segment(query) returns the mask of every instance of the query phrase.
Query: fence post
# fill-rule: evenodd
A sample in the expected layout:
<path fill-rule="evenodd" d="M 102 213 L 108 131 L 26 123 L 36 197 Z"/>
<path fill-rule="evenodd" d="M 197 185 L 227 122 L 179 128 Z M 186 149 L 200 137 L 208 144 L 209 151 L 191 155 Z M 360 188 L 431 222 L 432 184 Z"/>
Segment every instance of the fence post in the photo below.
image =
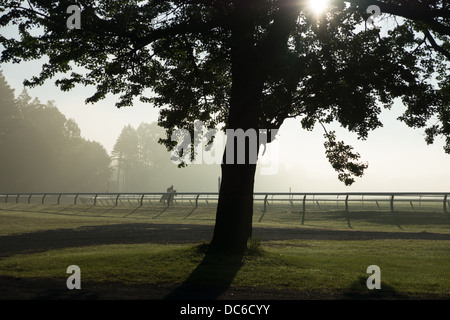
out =
<path fill-rule="evenodd" d="M 98 194 L 96 194 L 94 198 L 94 205 L 98 204 L 97 203 L 97 198 Z"/>
<path fill-rule="evenodd" d="M 118 206 L 118 200 L 120 196 L 120 195 L 119 193 L 116 197 L 115 202 L 115 206 Z"/>
<path fill-rule="evenodd" d="M 32 203 L 31 202 L 31 199 L 32 195 L 31 193 L 28 197 L 28 204 Z"/>
<path fill-rule="evenodd" d="M 303 198 L 302 205 L 302 220 L 301 224 L 304 225 L 305 214 L 306 210 L 306 199 L 307 195 L 305 194 Z"/>
<path fill-rule="evenodd" d="M 444 211 L 444 213 L 448 214 L 446 213 L 448 213 L 447 210 L 447 199 L 448 195 L 446 194 L 444 197 L 443 207 Z"/>
<path fill-rule="evenodd" d="M 20 195 L 19 193 L 16 198 L 16 204 L 18 204 Z"/>
<path fill-rule="evenodd" d="M 60 199 L 62 195 L 63 194 L 59 194 L 57 201 L 57 205 L 61 204 L 60 203 Z"/>
<path fill-rule="evenodd" d="M 345 200 L 345 207 L 346 209 L 345 214 L 347 222 L 349 228 L 353 228 L 351 226 L 349 214 L 348 203 L 349 194 L 347 194 Z"/>
<path fill-rule="evenodd" d="M 268 194 L 266 194 L 264 200 L 264 212 L 266 212 L 267 206 L 267 202 Z"/>
<path fill-rule="evenodd" d="M 394 196 L 392 193 L 390 200 L 390 206 L 391 212 L 394 212 Z"/>
<path fill-rule="evenodd" d="M 267 199 L 268 195 L 267 193 L 264 199 L 264 208 L 261 216 L 259 220 L 257 221 L 260 222 L 261 222 L 266 211 L 267 205 L 266 207 L 267 203 Z"/>
<path fill-rule="evenodd" d="M 44 194 L 42 198 L 41 204 L 44 204 L 44 199 L 45 201 L 46 194 Z"/>
<path fill-rule="evenodd" d="M 198 205 L 198 199 L 200 195 L 201 194 L 197 194 L 195 202 L 195 209 L 197 209 Z"/>
<path fill-rule="evenodd" d="M 146 194 L 142 194 L 140 201 L 140 206 L 143 206 L 143 199 L 145 195 Z"/>

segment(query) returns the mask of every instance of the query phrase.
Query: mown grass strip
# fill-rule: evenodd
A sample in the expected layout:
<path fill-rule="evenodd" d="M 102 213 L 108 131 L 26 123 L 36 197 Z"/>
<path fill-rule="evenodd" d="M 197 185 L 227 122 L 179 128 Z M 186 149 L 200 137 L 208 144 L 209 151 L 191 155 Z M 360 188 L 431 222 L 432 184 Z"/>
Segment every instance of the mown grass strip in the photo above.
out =
<path fill-rule="evenodd" d="M 382 291 L 400 295 L 419 294 L 450 295 L 450 241 L 397 240 L 341 241 L 319 241 L 309 240 L 301 241 L 263 242 L 262 248 L 251 254 L 245 255 L 238 268 L 226 257 L 211 258 L 205 266 L 205 245 L 158 245 L 150 244 L 128 245 L 109 245 L 67 249 L 27 255 L 17 255 L 0 259 L 0 276 L 58 278 L 63 282 L 67 278 L 66 269 L 69 265 L 79 265 L 83 282 L 121 282 L 125 284 L 181 284 L 188 279 L 192 283 L 216 285 L 232 280 L 231 286 L 261 288 L 274 290 L 327 291 L 339 291 L 361 293 L 368 292 L 365 281 L 369 275 L 365 272 L 369 265 L 378 265 L 381 270 Z M 195 271 L 201 266 L 201 273 Z"/>
<path fill-rule="evenodd" d="M 215 212 L 215 207 L 200 207 L 194 211 L 191 207 L 162 208 L 154 207 L 143 207 L 135 212 L 135 208 L 118 207 L 114 208 L 108 207 L 95 207 L 46 205 L 0 204 L 0 222 L 2 226 L 0 230 L 0 235 L 18 234 L 53 229 L 76 228 L 81 226 L 96 225 L 105 225 L 127 223 L 158 223 L 195 224 L 210 225 L 214 224 Z M 304 225 L 301 225 L 301 215 L 299 211 L 275 209 L 266 213 L 262 221 L 258 222 L 260 216 L 259 212 L 255 211 L 253 226 L 259 227 L 320 228 L 349 230 L 347 220 L 349 216 L 351 230 L 371 231 L 408 232 L 450 233 L 450 216 L 440 212 L 398 212 L 394 215 L 388 212 L 350 212 L 348 216 L 341 212 L 308 212 Z"/>

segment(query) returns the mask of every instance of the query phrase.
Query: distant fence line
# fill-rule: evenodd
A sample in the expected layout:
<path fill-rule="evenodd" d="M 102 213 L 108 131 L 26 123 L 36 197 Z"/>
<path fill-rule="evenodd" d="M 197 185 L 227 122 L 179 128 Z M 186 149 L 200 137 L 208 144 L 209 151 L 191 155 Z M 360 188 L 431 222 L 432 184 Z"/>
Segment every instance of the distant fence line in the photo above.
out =
<path fill-rule="evenodd" d="M 314 204 L 320 207 L 320 203 L 334 203 L 338 206 L 343 204 L 343 210 L 349 213 L 349 205 L 353 202 L 361 202 L 362 205 L 367 204 L 371 205 L 376 209 L 381 209 L 381 205 L 388 204 L 387 210 L 394 212 L 396 208 L 396 204 L 400 202 L 407 203 L 413 210 L 417 204 L 420 208 L 423 203 L 434 203 L 442 208 L 445 213 L 449 213 L 450 201 L 450 192 L 362 192 L 340 193 L 326 193 L 322 192 L 310 193 L 287 193 L 265 192 L 258 192 L 254 194 L 254 203 L 259 204 L 263 206 L 261 219 L 270 206 L 284 204 L 300 209 L 304 216 L 307 204 Z M 109 205 L 116 206 L 125 204 L 143 206 L 145 202 L 150 204 L 159 203 L 162 196 L 169 194 L 165 192 L 157 193 L 8 193 L 0 194 L 0 203 L 23 203 L 24 199 L 30 205 L 32 198 L 38 198 L 40 204 L 45 204 L 51 196 L 53 204 L 61 204 L 63 199 L 65 203 L 97 205 Z M 217 203 L 219 193 L 215 192 L 177 192 L 174 198 L 175 204 L 188 202 L 197 209 L 200 201 L 204 202 L 209 205 L 210 203 Z"/>

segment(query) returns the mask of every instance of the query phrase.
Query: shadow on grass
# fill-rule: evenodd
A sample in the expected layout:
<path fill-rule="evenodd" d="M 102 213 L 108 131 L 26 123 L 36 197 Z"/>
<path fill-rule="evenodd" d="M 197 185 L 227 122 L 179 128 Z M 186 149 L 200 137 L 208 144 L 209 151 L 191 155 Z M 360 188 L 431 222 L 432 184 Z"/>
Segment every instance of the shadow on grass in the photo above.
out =
<path fill-rule="evenodd" d="M 349 218 L 356 223 L 363 222 L 369 223 L 375 225 L 395 225 L 400 229 L 404 229 L 403 226 L 407 227 L 410 226 L 422 226 L 426 227 L 435 226 L 444 226 L 450 224 L 450 215 L 439 212 L 402 211 L 386 212 L 373 212 L 355 211 L 349 213 Z"/>
<path fill-rule="evenodd" d="M 208 250 L 209 244 L 203 244 L 198 247 L 198 250 L 206 252 L 204 258 L 184 283 L 169 294 L 163 299 L 168 300 L 214 300 L 221 296 L 230 286 L 237 273 L 243 265 L 244 253 L 238 254 L 226 255 Z"/>
<path fill-rule="evenodd" d="M 344 299 L 356 299 L 369 300 L 373 299 L 398 300 L 403 300 L 410 299 L 409 295 L 402 294 L 397 292 L 393 287 L 382 282 L 380 289 L 368 289 L 366 282 L 367 278 L 363 277 L 359 277 L 359 279 L 352 284 L 344 293 Z"/>

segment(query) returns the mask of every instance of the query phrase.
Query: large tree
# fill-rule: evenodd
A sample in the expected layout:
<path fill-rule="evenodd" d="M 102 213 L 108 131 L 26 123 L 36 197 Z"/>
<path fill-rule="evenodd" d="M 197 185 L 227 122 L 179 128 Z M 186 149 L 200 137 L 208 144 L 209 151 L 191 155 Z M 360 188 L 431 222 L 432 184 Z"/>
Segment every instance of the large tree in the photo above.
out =
<path fill-rule="evenodd" d="M 55 81 L 63 90 L 69 90 L 78 84 L 96 86 L 96 91 L 86 102 L 97 102 L 109 93 L 120 94 L 117 107 L 132 106 L 135 97 L 161 108 L 159 124 L 167 129 L 168 137 L 175 128 L 193 130 L 196 119 L 211 128 L 223 123 L 225 129 L 241 130 L 278 129 L 286 118 L 296 117 L 305 129 L 312 129 L 317 122 L 325 127 L 335 121 L 365 140 L 370 131 L 383 125 L 378 118 L 382 107 L 390 108 L 395 98 L 401 99 L 407 108 L 400 120 L 413 127 L 425 128 L 427 143 L 440 135 L 446 138 L 445 152 L 450 152 L 450 81 L 448 63 L 450 56 L 450 22 L 449 3 L 444 0 L 381 0 L 331 0 L 326 14 L 318 16 L 309 8 L 308 0 L 151 0 L 57 1 L 30 0 L 26 1 L 0 1 L 0 26 L 17 23 L 20 39 L 0 38 L 4 48 L 0 62 L 18 62 L 47 56 L 48 60 L 43 66 L 40 74 L 26 81 L 26 85 L 35 86 L 60 73 L 67 75 Z M 252 225 L 254 176 L 256 168 L 247 145 L 245 164 L 233 164 L 223 162 L 221 186 L 212 247 L 227 250 L 243 250 L 251 234 Z M 326 155 L 344 183 L 351 184 L 355 177 L 363 174 L 366 164 L 358 162 L 360 157 L 352 148 L 337 140 L 334 132 L 325 130 Z M 371 5 L 377 5 L 388 20 L 390 29 L 387 35 L 364 24 L 371 14 L 365 11 Z M 79 29 L 66 29 L 67 9 L 72 3 L 81 7 L 81 25 Z M 228 152 L 236 155 L 236 147 L 232 150 L 225 148 L 224 160 Z M 163 141 L 170 148 L 175 146 L 169 138 Z"/>

